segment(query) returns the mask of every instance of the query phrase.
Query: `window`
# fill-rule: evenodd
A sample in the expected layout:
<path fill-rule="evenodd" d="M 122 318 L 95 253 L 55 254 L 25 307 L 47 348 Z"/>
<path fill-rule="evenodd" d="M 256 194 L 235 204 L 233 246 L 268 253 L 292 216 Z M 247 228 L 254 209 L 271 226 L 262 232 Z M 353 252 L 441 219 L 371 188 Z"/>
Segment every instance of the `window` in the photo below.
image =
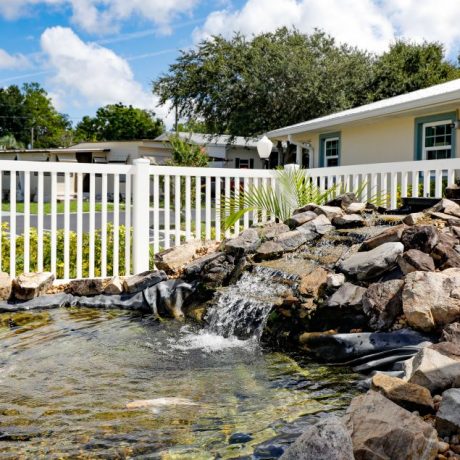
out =
<path fill-rule="evenodd" d="M 329 133 L 320 135 L 320 167 L 334 167 L 340 165 L 340 160 L 341 138 L 340 131 L 335 133 Z"/>
<path fill-rule="evenodd" d="M 417 160 L 436 160 L 456 157 L 456 133 L 454 124 L 457 119 L 457 112 L 450 112 L 420 117 L 415 119 L 415 131 L 414 158 Z"/>
<path fill-rule="evenodd" d="M 254 159 L 245 159 L 235 158 L 235 167 L 241 169 L 254 169 Z"/>
<path fill-rule="evenodd" d="M 452 154 L 452 135 L 453 137 L 452 123 L 449 119 L 437 122 L 423 124 L 423 154 L 422 158 L 428 160 L 442 159 L 451 158 Z"/>

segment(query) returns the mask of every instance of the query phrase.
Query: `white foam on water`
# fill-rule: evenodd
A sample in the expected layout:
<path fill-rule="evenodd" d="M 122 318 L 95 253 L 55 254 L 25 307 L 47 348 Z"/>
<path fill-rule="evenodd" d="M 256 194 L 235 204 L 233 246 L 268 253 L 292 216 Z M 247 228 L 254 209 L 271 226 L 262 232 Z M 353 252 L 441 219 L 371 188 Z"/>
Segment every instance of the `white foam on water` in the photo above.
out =
<path fill-rule="evenodd" d="M 183 334 L 176 343 L 171 343 L 172 348 L 183 351 L 198 349 L 208 352 L 214 352 L 234 348 L 242 348 L 251 349 L 257 346 L 257 341 L 253 339 L 243 340 L 233 336 L 227 337 L 205 330 L 201 330 L 197 332 L 193 332 L 186 326 L 184 326 L 181 331 Z"/>

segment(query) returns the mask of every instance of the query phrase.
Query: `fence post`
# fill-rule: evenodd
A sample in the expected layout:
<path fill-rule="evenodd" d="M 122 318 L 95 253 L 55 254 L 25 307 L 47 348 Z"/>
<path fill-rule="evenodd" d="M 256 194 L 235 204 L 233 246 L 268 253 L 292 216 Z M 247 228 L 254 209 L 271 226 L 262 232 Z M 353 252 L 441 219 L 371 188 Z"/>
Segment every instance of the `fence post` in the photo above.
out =
<path fill-rule="evenodd" d="M 149 201 L 149 186 L 150 182 L 149 173 L 149 168 L 150 162 L 146 159 L 137 159 L 133 161 L 134 166 L 133 183 L 133 216 L 132 220 L 133 230 L 133 270 L 134 274 L 149 270 L 149 222 L 150 218 Z"/>

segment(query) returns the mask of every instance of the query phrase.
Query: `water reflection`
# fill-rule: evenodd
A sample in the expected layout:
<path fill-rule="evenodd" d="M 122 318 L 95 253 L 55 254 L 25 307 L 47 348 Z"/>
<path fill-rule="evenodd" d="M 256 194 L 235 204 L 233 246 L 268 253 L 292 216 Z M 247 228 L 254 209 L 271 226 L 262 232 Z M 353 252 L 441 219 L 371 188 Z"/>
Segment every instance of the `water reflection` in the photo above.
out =
<path fill-rule="evenodd" d="M 305 363 L 299 366 L 299 360 L 284 354 L 262 351 L 255 342 L 223 338 L 172 322 L 157 323 L 150 318 L 120 311 L 108 311 L 85 309 L 61 309 L 42 313 L 1 314 L 0 320 L 0 457 L 5 458 L 114 458 L 139 457 L 169 459 L 233 458 L 252 454 L 254 446 L 276 436 L 301 417 L 309 414 L 340 409 L 348 403 L 353 375 L 321 366 Z M 196 405 L 165 404 L 160 406 L 129 409 L 125 406 L 131 401 L 158 398 L 181 398 L 193 401 Z M 248 433 L 251 439 L 245 443 L 229 444 L 234 433 Z"/>

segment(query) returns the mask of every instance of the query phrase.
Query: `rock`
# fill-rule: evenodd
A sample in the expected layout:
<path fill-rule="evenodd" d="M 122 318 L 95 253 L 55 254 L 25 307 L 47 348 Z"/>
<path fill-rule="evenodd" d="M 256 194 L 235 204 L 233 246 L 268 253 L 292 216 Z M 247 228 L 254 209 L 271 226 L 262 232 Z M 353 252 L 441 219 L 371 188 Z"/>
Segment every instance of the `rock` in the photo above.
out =
<path fill-rule="evenodd" d="M 349 193 L 344 193 L 330 200 L 326 203 L 327 206 L 338 207 L 344 209 L 348 208 L 351 204 L 363 204 L 358 202 L 358 200 L 356 196 L 353 192 L 347 192 Z"/>
<path fill-rule="evenodd" d="M 293 215 L 294 215 L 308 211 L 312 211 L 315 212 L 315 210 L 320 206 L 314 203 L 310 203 L 294 210 Z"/>
<path fill-rule="evenodd" d="M 159 270 L 152 271 L 143 272 L 139 274 L 131 276 L 125 278 L 123 282 L 124 291 L 131 294 L 138 292 L 155 285 L 167 279 L 166 272 Z"/>
<path fill-rule="evenodd" d="M 391 242 L 399 242 L 402 234 L 406 227 L 403 223 L 402 225 L 393 226 L 375 236 L 368 239 L 363 242 L 361 246 L 360 251 L 368 251 L 377 247 L 383 244 Z"/>
<path fill-rule="evenodd" d="M 354 307 L 352 308 L 359 307 L 362 305 L 363 296 L 366 291 L 366 289 L 362 287 L 346 282 L 329 298 L 326 304 L 329 307 L 339 307 L 341 308 Z"/>
<path fill-rule="evenodd" d="M 402 244 L 398 242 L 392 243 L 385 243 L 367 252 L 359 252 L 340 262 L 338 268 L 348 276 L 354 276 L 359 280 L 364 280 L 376 277 L 395 267 L 398 256 L 402 254 L 404 248 Z"/>
<path fill-rule="evenodd" d="M 308 241 L 317 237 L 317 235 L 310 235 L 304 232 L 298 230 L 294 230 L 281 234 L 274 239 L 275 242 L 280 244 L 284 251 L 293 251 L 300 247 Z"/>
<path fill-rule="evenodd" d="M 452 215 L 439 212 L 429 212 L 429 214 L 433 219 L 437 219 L 445 221 L 449 226 L 456 226 L 460 225 L 460 218 L 453 216 Z"/>
<path fill-rule="evenodd" d="M 422 212 L 417 212 L 419 213 L 412 213 L 404 217 L 403 222 L 405 224 L 409 226 L 411 226 L 416 225 L 428 217 L 427 216 L 426 214 Z"/>
<path fill-rule="evenodd" d="M 104 294 L 113 295 L 122 294 L 124 289 L 123 286 L 123 281 L 119 276 L 115 276 L 110 279 L 110 280 L 105 286 L 104 290 Z"/>
<path fill-rule="evenodd" d="M 332 289 L 336 289 L 338 288 L 344 284 L 346 279 L 344 275 L 341 273 L 328 273 L 326 283 L 328 288 Z"/>
<path fill-rule="evenodd" d="M 302 434 L 286 450 L 280 458 L 280 460 L 311 460 L 315 459 L 340 460 L 354 460 L 352 443 L 351 438 L 343 422 L 338 417 L 328 417 L 314 425 L 308 426 Z"/>
<path fill-rule="evenodd" d="M 436 205 L 429 209 L 430 212 L 438 212 L 446 214 L 460 218 L 460 206 L 456 203 L 448 199 L 444 198 L 439 201 Z"/>
<path fill-rule="evenodd" d="M 256 251 L 256 258 L 259 260 L 267 260 L 280 257 L 283 253 L 284 250 L 282 245 L 274 241 L 265 241 L 259 247 Z"/>
<path fill-rule="evenodd" d="M 436 428 L 440 436 L 450 436 L 456 434 L 460 434 L 460 389 L 454 388 L 443 392 L 439 410 L 436 415 Z"/>
<path fill-rule="evenodd" d="M 399 266 L 401 270 L 405 275 L 412 272 L 417 271 L 435 271 L 435 266 L 433 258 L 429 255 L 423 252 L 416 249 L 410 249 L 402 254 L 397 261 Z"/>
<path fill-rule="evenodd" d="M 252 440 L 253 438 L 252 436 L 246 433 L 233 433 L 229 438 L 229 444 L 241 444 L 246 443 Z"/>
<path fill-rule="evenodd" d="M 431 255 L 435 262 L 438 267 L 443 270 L 450 268 L 460 268 L 460 253 L 454 249 L 455 248 L 448 243 L 438 243 L 434 248 Z"/>
<path fill-rule="evenodd" d="M 68 284 L 65 292 L 78 296 L 93 296 L 102 294 L 104 292 L 104 288 L 107 281 L 106 279 L 97 278 L 95 279 L 81 279 L 71 280 Z"/>
<path fill-rule="evenodd" d="M 225 253 L 221 252 L 216 252 L 208 254 L 194 260 L 190 263 L 184 267 L 183 273 L 188 277 L 194 277 L 199 275 L 204 269 L 206 265 L 217 259 L 224 261 L 226 257 L 225 258 Z"/>
<path fill-rule="evenodd" d="M 328 273 L 324 268 L 318 267 L 309 274 L 305 275 L 301 278 L 299 288 L 299 292 L 303 295 L 310 297 L 317 298 L 323 295 L 326 287 Z"/>
<path fill-rule="evenodd" d="M 446 325 L 460 318 L 460 268 L 452 268 L 439 272 L 424 272 L 418 271 L 410 273 L 406 276 L 404 289 L 402 294 L 403 306 L 403 310 L 409 325 L 414 328 L 426 331 L 432 330 L 438 327 Z"/>
<path fill-rule="evenodd" d="M 284 223 L 271 222 L 261 227 L 256 228 L 259 236 L 262 240 L 272 240 L 277 236 L 290 230 L 290 228 Z"/>
<path fill-rule="evenodd" d="M 197 250 L 203 247 L 203 244 L 201 240 L 192 240 L 178 246 L 160 252 L 155 255 L 155 264 L 157 268 L 164 271 L 169 274 L 177 274 L 183 266 L 191 262 L 195 257 Z"/>
<path fill-rule="evenodd" d="M 225 251 L 233 255 L 240 257 L 247 254 L 255 252 L 261 243 L 258 233 L 255 229 L 249 228 L 242 232 L 240 235 L 233 239 L 229 240 L 225 242 Z"/>
<path fill-rule="evenodd" d="M 287 219 L 286 224 L 287 225 L 291 228 L 295 228 L 314 219 L 318 217 L 318 216 L 315 212 L 311 211 L 305 211 L 305 212 L 294 214 L 291 218 Z"/>
<path fill-rule="evenodd" d="M 430 344 L 430 348 L 435 350 L 443 355 L 460 362 L 460 346 L 452 342 L 439 342 L 431 345 Z M 460 379 L 459 382 L 460 384 Z"/>
<path fill-rule="evenodd" d="M 298 227 L 298 230 L 309 235 L 315 235 L 317 236 L 324 235 L 329 232 L 335 229 L 334 228 L 330 221 L 327 217 L 323 215 L 319 215 L 314 219 Z"/>
<path fill-rule="evenodd" d="M 332 206 L 318 206 L 314 211 L 315 213 L 319 215 L 323 215 L 329 219 L 331 221 L 334 217 L 338 217 L 343 215 L 343 211 L 340 207 Z"/>
<path fill-rule="evenodd" d="M 47 291 L 51 286 L 55 278 L 51 272 L 41 272 L 37 273 L 24 273 L 17 277 L 13 282 L 13 295 L 18 300 L 29 300 L 39 296 Z"/>
<path fill-rule="evenodd" d="M 365 203 L 357 202 L 356 203 L 352 203 L 345 208 L 345 212 L 348 214 L 357 214 L 365 212 L 367 208 Z"/>
<path fill-rule="evenodd" d="M 345 214 L 345 215 L 332 218 L 332 224 L 339 228 L 352 228 L 361 227 L 365 225 L 365 221 L 360 215 L 356 214 Z"/>
<path fill-rule="evenodd" d="M 434 404 L 429 390 L 419 385 L 407 382 L 399 378 L 389 376 L 383 373 L 377 372 L 372 379 L 372 389 L 381 393 L 387 398 L 402 407 L 410 411 L 417 411 L 423 415 L 433 412 L 434 408 Z"/>
<path fill-rule="evenodd" d="M 441 338 L 442 341 L 449 342 L 456 344 L 458 346 L 460 346 L 460 322 L 456 322 L 450 324 L 445 327 L 442 333 Z"/>
<path fill-rule="evenodd" d="M 431 393 L 437 393 L 451 387 L 457 382 L 460 374 L 460 362 L 445 355 L 430 347 L 424 347 L 416 355 L 404 363 L 405 380 L 423 386 L 431 391 Z"/>
<path fill-rule="evenodd" d="M 436 430 L 431 426 L 423 421 L 419 417 L 400 407 L 377 392 L 369 391 L 368 393 L 354 398 L 349 406 L 343 419 L 352 437 L 354 455 L 356 460 L 434 460 L 438 452 L 438 443 Z"/>
<path fill-rule="evenodd" d="M 4 272 L 0 272 L 0 300 L 7 300 L 10 298 L 12 290 L 13 285 L 13 281 L 9 274 Z"/>
<path fill-rule="evenodd" d="M 423 226 L 415 226 L 406 228 L 403 232 L 401 237 L 401 241 L 403 244 L 406 251 L 410 249 L 416 249 L 429 254 L 439 241 L 438 231 L 435 226 L 429 225 Z"/>
<path fill-rule="evenodd" d="M 384 330 L 392 326 L 397 317 L 402 313 L 402 292 L 404 280 L 391 280 L 384 282 L 371 284 L 363 295 L 363 311 L 369 319 L 369 324 L 372 329 L 377 330 Z"/>

